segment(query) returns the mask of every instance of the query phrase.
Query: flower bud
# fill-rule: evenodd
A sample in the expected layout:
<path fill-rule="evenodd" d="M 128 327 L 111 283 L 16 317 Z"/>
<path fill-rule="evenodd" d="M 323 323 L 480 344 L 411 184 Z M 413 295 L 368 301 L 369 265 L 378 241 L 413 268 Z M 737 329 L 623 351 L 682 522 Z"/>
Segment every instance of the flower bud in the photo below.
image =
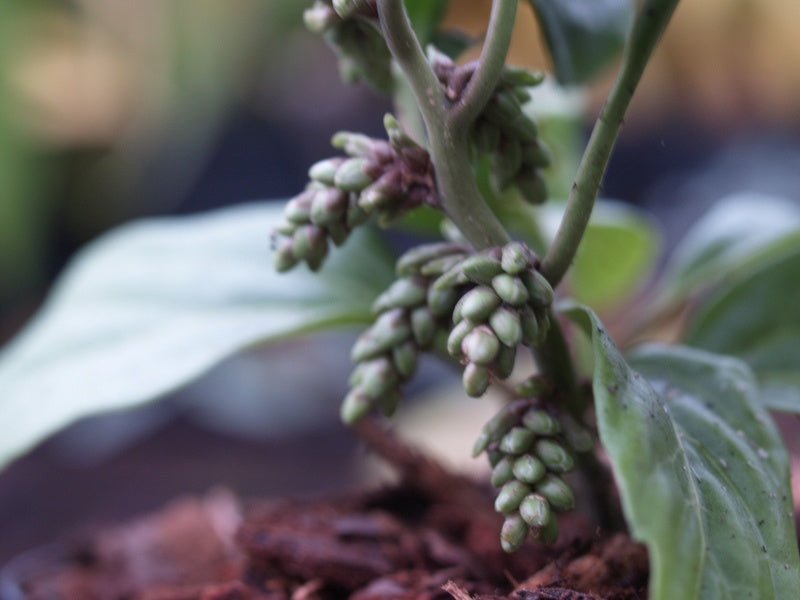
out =
<path fill-rule="evenodd" d="M 498 296 L 504 301 L 513 306 L 523 306 L 528 300 L 528 293 L 525 287 L 519 278 L 503 273 L 492 278 L 492 287 Z"/>
<path fill-rule="evenodd" d="M 520 278 L 526 289 L 530 297 L 530 302 L 534 307 L 545 308 L 552 304 L 554 297 L 554 293 L 552 288 L 544 276 L 535 269 L 531 269 L 522 274 Z"/>
<path fill-rule="evenodd" d="M 478 326 L 466 335 L 462 343 L 462 352 L 470 362 L 483 366 L 488 366 L 493 362 L 499 352 L 500 346 L 499 341 L 490 328 L 483 326 Z"/>
<path fill-rule="evenodd" d="M 393 389 L 382 395 L 376 402 L 377 405 L 385 417 L 390 417 L 394 415 L 402 399 L 402 393 L 397 389 Z"/>
<path fill-rule="evenodd" d="M 539 85 L 544 81 L 545 77 L 542 72 L 533 72 L 521 67 L 505 66 L 501 75 L 500 82 L 506 86 L 514 88 L 534 87 Z"/>
<path fill-rule="evenodd" d="M 450 255 L 431 260 L 420 267 L 419 273 L 427 277 L 438 277 L 462 262 L 462 255 Z"/>
<path fill-rule="evenodd" d="M 313 6 L 305 10 L 303 14 L 304 23 L 307 29 L 311 32 L 318 35 L 324 33 L 332 27 L 340 22 L 339 18 L 330 6 L 322 2 L 316 1 Z"/>
<path fill-rule="evenodd" d="M 522 518 L 518 515 L 509 515 L 505 520 L 501 529 L 500 537 L 502 550 L 510 554 L 516 551 L 524 544 L 529 532 L 529 528 Z"/>
<path fill-rule="evenodd" d="M 478 254 L 465 259 L 461 263 L 461 269 L 464 274 L 471 282 L 481 285 L 489 285 L 494 277 L 503 271 L 500 261 L 483 254 Z"/>
<path fill-rule="evenodd" d="M 533 484 L 539 481 L 546 473 L 546 466 L 537 458 L 529 454 L 525 454 L 516 459 L 512 465 L 512 472 L 515 478 L 525 483 Z"/>
<path fill-rule="evenodd" d="M 507 454 L 518 455 L 525 453 L 531 446 L 535 439 L 535 434 L 529 430 L 523 427 L 513 427 L 509 432 L 504 435 L 500 442 L 499 449 Z"/>
<path fill-rule="evenodd" d="M 544 410 L 532 408 L 523 415 L 522 420 L 524 426 L 538 435 L 547 436 L 558 434 L 561 431 L 560 422 Z"/>
<path fill-rule="evenodd" d="M 460 255 L 466 251 L 465 247 L 459 244 L 448 242 L 435 243 L 427 244 L 413 248 L 404 253 L 399 259 L 396 264 L 396 271 L 399 276 L 405 276 L 419 273 L 422 266 L 431 261 L 445 256 Z"/>
<path fill-rule="evenodd" d="M 489 323 L 496 336 L 505 346 L 514 348 L 522 341 L 522 330 L 519 316 L 517 312 L 508 308 L 501 306 L 494 311 L 490 317 Z"/>
<path fill-rule="evenodd" d="M 406 341 L 412 334 L 403 309 L 397 309 L 384 313 L 379 316 L 371 327 L 358 338 L 351 352 L 351 357 L 354 362 L 362 362 L 376 357 L 388 351 L 394 346 Z"/>
<path fill-rule="evenodd" d="M 492 154 L 496 151 L 500 141 L 501 134 L 497 126 L 484 119 L 479 119 L 474 128 L 472 134 L 472 142 L 479 154 Z"/>
<path fill-rule="evenodd" d="M 527 162 L 526 159 L 525 153 L 528 143 L 535 142 L 538 138 L 538 128 L 535 122 L 523 113 L 521 113 L 519 117 L 513 122 L 513 129 L 517 139 L 524 144 L 521 149 L 523 157 L 523 162 Z"/>
<path fill-rule="evenodd" d="M 369 2 L 366 0 L 332 0 L 333 7 L 337 14 L 343 19 L 348 18 L 356 14 L 360 11 L 369 9 Z"/>
<path fill-rule="evenodd" d="M 379 177 L 376 181 L 361 191 L 359 198 L 359 205 L 368 212 L 372 212 L 377 210 L 390 209 L 396 204 L 403 192 L 400 171 L 393 170 L 385 173 Z"/>
<path fill-rule="evenodd" d="M 559 528 L 558 521 L 554 516 L 546 523 L 544 527 L 533 530 L 533 537 L 541 543 L 549 545 L 554 543 L 557 541 L 559 534 Z"/>
<path fill-rule="evenodd" d="M 538 140 L 535 140 L 526 145 L 525 149 L 526 159 L 526 163 L 532 167 L 537 168 L 545 168 L 551 165 L 552 161 L 552 157 L 550 152 L 545 145 Z"/>
<path fill-rule="evenodd" d="M 539 528 L 545 527 L 551 520 L 555 520 L 555 516 L 553 513 L 549 503 L 544 497 L 539 494 L 534 493 L 527 496 L 523 499 L 520 505 L 519 510 L 521 516 L 526 523 L 532 527 Z"/>
<path fill-rule="evenodd" d="M 310 261 L 322 255 L 324 258 L 324 254 L 327 250 L 327 240 L 323 229 L 313 225 L 305 225 L 297 229 L 292 237 L 293 253 L 297 259 Z"/>
<path fill-rule="evenodd" d="M 469 281 L 463 272 L 459 263 L 437 278 L 433 283 L 431 287 L 437 290 L 444 290 L 468 283 Z"/>
<path fill-rule="evenodd" d="M 443 289 L 437 289 L 432 285 L 428 287 L 426 300 L 428 307 L 433 315 L 437 317 L 443 317 L 451 313 L 458 299 L 458 294 L 457 290 L 453 288 Z"/>
<path fill-rule="evenodd" d="M 518 384 L 515 390 L 516 395 L 523 398 L 539 398 L 549 394 L 552 392 L 552 385 L 546 378 L 541 375 L 533 375 Z"/>
<path fill-rule="evenodd" d="M 373 179 L 367 172 L 369 160 L 365 158 L 351 158 L 344 161 L 337 170 L 335 176 L 335 186 L 339 189 L 352 192 L 360 192 L 365 188 L 372 183 Z"/>
<path fill-rule="evenodd" d="M 517 480 L 513 480 L 503 485 L 496 498 L 494 507 L 496 511 L 505 514 L 516 511 L 522 501 L 527 495 L 531 493 L 531 489 L 523 483 Z"/>
<path fill-rule="evenodd" d="M 343 422 L 348 425 L 353 425 L 367 415 L 373 409 L 373 401 L 365 394 L 358 390 L 351 390 L 344 400 L 340 408 L 340 417 Z"/>
<path fill-rule="evenodd" d="M 325 188 L 318 191 L 314 194 L 309 215 L 311 223 L 315 225 L 327 227 L 332 221 L 340 221 L 342 217 L 346 212 L 348 205 L 348 194 L 335 188 Z"/>
<path fill-rule="evenodd" d="M 412 341 L 408 341 L 394 347 L 392 352 L 393 362 L 396 370 L 402 378 L 407 379 L 413 375 L 416 369 L 418 353 L 415 345 Z"/>
<path fill-rule="evenodd" d="M 394 368 L 393 364 L 386 358 L 379 358 L 363 364 L 362 378 L 358 388 L 362 392 L 372 399 L 376 400 L 393 389 L 398 384 L 398 375 Z"/>
<path fill-rule="evenodd" d="M 504 485 L 514 479 L 514 474 L 512 470 L 512 460 L 507 457 L 505 457 L 498 462 L 493 468 L 491 476 L 491 485 L 498 488 Z"/>
<path fill-rule="evenodd" d="M 362 208 L 358 205 L 358 196 L 355 194 L 350 194 L 349 197 L 345 223 L 348 228 L 352 229 L 366 222 L 369 218 L 369 214 Z"/>
<path fill-rule="evenodd" d="M 493 366 L 493 371 L 498 378 L 503 379 L 510 377 L 514 370 L 516 358 L 516 347 L 501 345 L 499 352 Z"/>
<path fill-rule="evenodd" d="M 288 201 L 284 208 L 283 215 L 289 221 L 301 225 L 309 223 L 310 219 L 310 213 L 315 190 L 306 190 Z"/>
<path fill-rule="evenodd" d="M 373 302 L 372 313 L 379 313 L 394 308 L 409 308 L 418 306 L 426 301 L 427 293 L 427 286 L 424 280 L 418 277 L 404 277 L 397 280 Z"/>
<path fill-rule="evenodd" d="M 328 236 L 335 246 L 339 247 L 346 241 L 350 233 L 342 220 L 335 220 L 326 224 L 325 226 Z"/>
<path fill-rule="evenodd" d="M 548 192 L 546 183 L 541 175 L 538 172 L 527 169 L 519 172 L 515 178 L 514 183 L 523 199 L 528 203 L 534 205 L 539 205 L 544 203 L 548 198 Z"/>
<path fill-rule="evenodd" d="M 494 173 L 500 188 L 505 189 L 518 173 L 522 164 L 522 149 L 519 141 L 515 138 L 505 138 L 501 143 L 499 153 L 495 155 L 494 166 Z"/>
<path fill-rule="evenodd" d="M 364 134 L 343 131 L 335 134 L 332 138 L 331 142 L 332 146 L 343 151 L 351 157 L 364 157 L 371 156 L 375 151 L 376 141 Z"/>
<path fill-rule="evenodd" d="M 529 253 L 523 244 L 516 242 L 512 242 L 503 247 L 501 265 L 503 271 L 510 275 L 517 275 L 530 267 L 530 260 Z"/>
<path fill-rule="evenodd" d="M 574 459 L 570 452 L 553 440 L 545 439 L 539 439 L 535 444 L 535 453 L 547 467 L 551 471 L 558 473 L 564 473 L 574 469 Z"/>
<path fill-rule="evenodd" d="M 292 240 L 287 238 L 280 241 L 275 252 L 275 262 L 274 260 L 275 269 L 279 272 L 284 272 L 289 270 L 297 264 L 298 260 L 294 255 L 292 249 L 293 245 Z"/>
<path fill-rule="evenodd" d="M 345 160 L 340 157 L 321 160 L 315 163 L 310 167 L 308 172 L 309 178 L 327 186 L 334 186 L 335 176 L 338 169 Z"/>
<path fill-rule="evenodd" d="M 534 346 L 538 345 L 541 339 L 541 334 L 538 321 L 534 312 L 529 306 L 524 306 L 520 311 L 520 320 L 522 331 L 522 338 L 525 345 Z"/>
<path fill-rule="evenodd" d="M 461 313 L 464 319 L 468 319 L 474 323 L 479 323 L 484 322 L 499 305 L 501 300 L 491 287 L 481 286 L 473 289 L 466 293 L 461 308 Z"/>
<path fill-rule="evenodd" d="M 572 510 L 575 505 L 575 498 L 571 489 L 562 479 L 555 475 L 547 474 L 536 486 L 536 492 L 545 497 L 554 509 L 558 511 L 565 511 Z"/>
<path fill-rule="evenodd" d="M 496 93 L 484 110 L 484 114 L 488 120 L 501 126 L 504 131 L 507 127 L 513 123 L 522 112 L 520 104 L 512 94 L 505 92 Z"/>
<path fill-rule="evenodd" d="M 465 338 L 475 327 L 472 323 L 466 320 L 462 320 L 454 326 L 449 335 L 447 341 L 447 350 L 450 355 L 455 358 L 460 358 L 462 355 L 462 344 Z"/>
<path fill-rule="evenodd" d="M 472 397 L 479 397 L 485 392 L 489 385 L 489 372 L 486 367 L 472 363 L 468 363 L 465 368 L 462 375 L 462 383 L 466 393 Z"/>
<path fill-rule="evenodd" d="M 436 324 L 434 316 L 427 307 L 421 307 L 414 310 L 411 314 L 411 326 L 414 339 L 420 348 L 427 348 L 432 343 L 436 330 Z"/>

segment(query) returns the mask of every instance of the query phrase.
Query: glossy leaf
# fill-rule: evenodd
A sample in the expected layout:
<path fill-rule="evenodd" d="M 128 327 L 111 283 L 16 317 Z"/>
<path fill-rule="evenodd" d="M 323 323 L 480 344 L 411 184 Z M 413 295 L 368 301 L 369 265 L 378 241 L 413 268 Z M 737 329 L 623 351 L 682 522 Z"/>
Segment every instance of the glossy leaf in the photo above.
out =
<path fill-rule="evenodd" d="M 4 424 L 0 442 L 0 466 L 62 427 L 82 417 L 151 401 L 185 384 L 243 348 L 327 327 L 369 321 L 371 300 L 392 280 L 392 263 L 370 234 L 355 235 L 341 251 L 335 251 L 318 275 L 301 268 L 284 275 L 274 272 L 269 240 L 271 230 L 280 222 L 282 207 L 268 202 L 236 207 L 194 217 L 155 219 L 123 227 L 87 247 L 67 269 L 41 313 L 0 357 L 0 423 Z"/>
<path fill-rule="evenodd" d="M 761 383 L 763 403 L 769 408 L 800 413 L 800 276 L 800 245 L 792 251 L 777 257 L 703 300 L 698 311 L 691 317 L 686 337 L 687 343 L 700 348 L 734 355 L 744 360 L 753 368 Z"/>
<path fill-rule="evenodd" d="M 789 459 L 774 425 L 758 400 L 758 390 L 751 371 L 741 361 L 687 348 L 648 347 L 640 351 L 628 365 L 593 312 L 573 305 L 566 312 L 590 334 L 595 355 L 594 392 L 600 436 L 611 460 L 632 534 L 648 546 L 651 567 L 650 598 L 654 600 L 706 600 L 750 598 L 791 598 L 800 588 L 800 569 L 789 478 Z"/>
<path fill-rule="evenodd" d="M 612 63 L 623 49 L 635 11 L 634 1 L 630 0 L 530 0 L 536 14 L 554 66 L 556 76 L 560 83 L 567 85 L 583 84 L 589 81 Z"/>

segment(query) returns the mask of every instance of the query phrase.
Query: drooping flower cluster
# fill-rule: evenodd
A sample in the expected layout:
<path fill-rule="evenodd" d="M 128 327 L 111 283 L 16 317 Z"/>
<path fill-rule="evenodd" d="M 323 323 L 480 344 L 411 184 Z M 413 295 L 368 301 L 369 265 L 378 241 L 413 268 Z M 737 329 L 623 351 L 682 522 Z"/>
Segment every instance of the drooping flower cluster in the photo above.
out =
<path fill-rule="evenodd" d="M 533 204 L 543 203 L 547 198 L 547 190 L 541 171 L 550 165 L 550 154 L 539 138 L 537 124 L 523 111 L 523 105 L 531 99 L 528 88 L 541 84 L 542 76 L 519 68 L 505 67 L 496 89 L 472 127 L 471 140 L 474 153 L 478 156 L 487 156 L 491 162 L 493 182 L 497 190 L 503 191 L 512 186 L 516 187 L 525 200 Z M 429 58 L 435 73 L 445 88 L 448 99 L 456 103 L 464 92 L 477 66 L 475 62 L 458 66 L 446 55 L 433 51 Z"/>
<path fill-rule="evenodd" d="M 344 243 L 354 229 L 373 216 L 384 226 L 406 211 L 425 203 L 437 205 L 437 198 L 432 167 L 428 152 L 404 133 L 393 116 L 387 115 L 384 121 L 389 140 L 374 139 L 361 134 L 342 132 L 335 135 L 332 141 L 333 146 L 344 151 L 346 156 L 327 159 L 316 163 L 309 170 L 310 183 L 304 191 L 290 200 L 284 210 L 285 223 L 274 232 L 276 248 L 276 268 L 280 271 L 287 271 L 303 261 L 312 270 L 318 270 L 327 255 L 330 242 L 337 246 Z"/>

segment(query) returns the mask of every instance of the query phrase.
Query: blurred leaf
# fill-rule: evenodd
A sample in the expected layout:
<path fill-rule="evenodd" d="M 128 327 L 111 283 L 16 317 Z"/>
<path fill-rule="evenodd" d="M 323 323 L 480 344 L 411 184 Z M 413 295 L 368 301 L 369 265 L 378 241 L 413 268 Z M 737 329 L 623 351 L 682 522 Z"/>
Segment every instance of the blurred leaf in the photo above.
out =
<path fill-rule="evenodd" d="M 573 85 L 586 83 L 610 65 L 622 50 L 635 12 L 634 3 L 630 0 L 530 0 L 536 14 L 553 62 L 557 79 L 562 85 Z"/>
<path fill-rule="evenodd" d="M 462 32 L 454 30 L 439 30 L 434 33 L 431 42 L 438 50 L 448 56 L 453 60 L 457 60 L 464 52 L 478 43 L 478 40 Z"/>
<path fill-rule="evenodd" d="M 644 213 L 622 203 L 601 200 L 596 203 L 589 225 L 569 274 L 571 291 L 575 298 L 600 310 L 611 308 L 627 298 L 643 281 L 650 273 L 660 249 L 660 239 L 655 225 Z M 551 243 L 563 216 L 563 207 L 551 204 L 540 208 L 540 221 L 546 236 Z"/>
<path fill-rule="evenodd" d="M 800 413 L 800 246 L 791 251 L 756 269 L 730 286 L 719 290 L 703 302 L 690 321 L 686 338 L 687 343 L 700 348 L 734 355 L 746 361 L 754 370 L 760 381 L 762 402 L 771 409 Z"/>
<path fill-rule="evenodd" d="M 151 401 L 181 386 L 243 348 L 323 328 L 370 321 L 370 302 L 392 279 L 392 264 L 381 246 L 368 234 L 357 235 L 332 256 L 319 274 L 312 274 L 303 268 L 282 276 L 274 271 L 268 237 L 281 218 L 281 206 L 263 203 L 236 207 L 190 218 L 156 219 L 126 226 L 101 238 L 80 253 L 60 281 L 42 312 L 0 357 L 0 422 L 6 424 L 0 440 L 0 466 L 57 430 L 82 417 Z M 317 375 L 309 364 L 309 376 Z"/>
<path fill-rule="evenodd" d="M 650 592 L 651 600 L 708 600 L 742 598 L 790 598 L 800 589 L 800 566 L 791 499 L 788 456 L 776 428 L 758 401 L 758 389 L 749 368 L 738 360 L 680 347 L 646 347 L 627 365 L 595 314 L 585 308 L 574 306 L 566 311 L 591 336 L 595 354 L 594 391 L 600 437 L 612 463 L 633 537 L 647 544 L 651 563 Z"/>
<path fill-rule="evenodd" d="M 739 273 L 751 271 L 757 265 L 769 261 L 773 257 L 800 245 L 800 206 L 786 199 L 754 193 L 732 195 L 719 201 L 698 221 L 693 225 L 676 249 L 663 275 L 665 301 L 678 300 L 736 277 Z"/>
<path fill-rule="evenodd" d="M 415 31 L 423 47 L 432 41 L 438 27 L 446 13 L 449 0 L 405 0 L 406 9 Z"/>

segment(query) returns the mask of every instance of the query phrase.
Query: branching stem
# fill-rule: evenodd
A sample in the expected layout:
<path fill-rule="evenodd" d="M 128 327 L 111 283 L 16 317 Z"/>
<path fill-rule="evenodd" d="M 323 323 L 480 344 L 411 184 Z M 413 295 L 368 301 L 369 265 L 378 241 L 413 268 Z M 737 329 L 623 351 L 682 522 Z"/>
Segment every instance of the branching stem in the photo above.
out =
<path fill-rule="evenodd" d="M 624 54 L 622 65 L 606 104 L 598 118 L 579 166 L 569 198 L 565 214 L 554 241 L 543 261 L 542 271 L 554 288 L 560 282 L 573 260 L 585 231 L 612 151 L 624 120 L 624 116 L 650 57 L 679 0 L 646 0 L 636 20 Z"/>

